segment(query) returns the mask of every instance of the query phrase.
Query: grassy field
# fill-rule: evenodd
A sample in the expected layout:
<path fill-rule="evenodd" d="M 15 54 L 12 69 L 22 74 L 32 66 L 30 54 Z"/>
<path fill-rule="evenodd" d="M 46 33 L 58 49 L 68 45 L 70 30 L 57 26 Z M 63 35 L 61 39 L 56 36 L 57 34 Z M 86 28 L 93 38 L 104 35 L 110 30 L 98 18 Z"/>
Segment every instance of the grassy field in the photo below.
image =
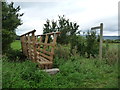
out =
<path fill-rule="evenodd" d="M 118 88 L 118 66 L 117 62 L 113 64 L 107 64 L 105 59 L 104 61 L 104 59 L 101 61 L 97 59 L 91 58 L 93 59 L 89 59 L 82 57 L 76 56 L 72 56 L 68 58 L 70 59 L 54 57 L 54 67 L 58 67 L 60 70 L 60 72 L 55 75 L 50 75 L 44 72 L 43 72 L 38 68 L 37 68 L 35 63 L 33 63 L 29 60 L 28 60 L 21 62 L 7 62 L 9 61 L 7 57 L 4 57 L 3 60 L 3 88 Z M 21 46 L 19 41 L 16 41 L 10 45 L 15 50 L 20 50 Z M 113 48 L 117 48 L 117 46 L 116 44 L 112 44 L 108 47 Z"/>
<path fill-rule="evenodd" d="M 15 50 L 20 50 L 21 48 L 21 42 L 18 40 L 17 40 L 11 44 L 11 47 Z"/>

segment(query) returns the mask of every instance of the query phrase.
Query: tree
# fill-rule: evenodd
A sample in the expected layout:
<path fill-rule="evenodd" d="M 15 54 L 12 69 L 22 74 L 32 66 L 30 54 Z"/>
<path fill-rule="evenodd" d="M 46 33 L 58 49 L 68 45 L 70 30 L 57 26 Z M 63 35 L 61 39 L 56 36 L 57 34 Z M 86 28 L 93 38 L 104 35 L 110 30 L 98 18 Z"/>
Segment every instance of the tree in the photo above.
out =
<path fill-rule="evenodd" d="M 20 6 L 19 6 L 16 8 L 13 7 L 13 4 L 15 3 L 12 2 L 9 4 L 5 2 L 2 2 L 2 45 L 3 53 L 7 52 L 10 48 L 10 45 L 15 39 L 16 34 L 15 29 L 20 25 L 22 25 L 20 17 L 23 16 L 23 12 L 22 14 L 19 13 L 20 9 Z"/>
<path fill-rule="evenodd" d="M 71 40 L 72 36 L 76 35 L 76 31 L 78 30 L 79 25 L 77 25 L 77 23 L 70 22 L 68 18 L 67 20 L 63 14 L 62 18 L 60 15 L 59 18 L 57 21 L 52 20 L 50 24 L 50 20 L 47 20 L 45 25 L 44 23 L 43 33 L 45 34 L 46 33 L 60 31 L 61 33 L 60 37 L 59 35 L 57 41 L 59 42 L 57 43 L 63 44 L 67 44 L 71 42 Z"/>

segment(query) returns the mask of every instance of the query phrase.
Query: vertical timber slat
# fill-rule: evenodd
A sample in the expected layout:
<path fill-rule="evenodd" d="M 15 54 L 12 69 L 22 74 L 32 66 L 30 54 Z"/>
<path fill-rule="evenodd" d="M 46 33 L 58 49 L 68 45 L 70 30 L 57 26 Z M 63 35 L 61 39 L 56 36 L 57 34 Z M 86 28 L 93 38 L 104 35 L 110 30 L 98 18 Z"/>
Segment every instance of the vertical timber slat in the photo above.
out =
<path fill-rule="evenodd" d="M 35 43 L 36 43 L 35 33 L 33 31 L 32 33 L 33 45 L 34 58 L 34 62 L 36 62 L 36 47 Z"/>

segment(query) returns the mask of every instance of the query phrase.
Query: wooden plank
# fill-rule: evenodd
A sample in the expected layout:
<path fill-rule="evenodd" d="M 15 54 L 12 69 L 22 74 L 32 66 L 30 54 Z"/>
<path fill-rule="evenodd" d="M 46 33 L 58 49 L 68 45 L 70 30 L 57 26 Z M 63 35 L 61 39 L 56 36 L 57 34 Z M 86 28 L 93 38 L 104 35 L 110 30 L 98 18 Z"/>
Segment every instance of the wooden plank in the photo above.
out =
<path fill-rule="evenodd" d="M 32 60 L 33 59 L 36 57 L 32 56 Z"/>
<path fill-rule="evenodd" d="M 26 47 L 26 55 L 28 58 L 28 48 L 29 46 L 27 42 L 28 42 L 28 38 L 25 34 L 26 39 L 26 43 L 25 41 Z"/>
<path fill-rule="evenodd" d="M 28 42 L 31 44 L 33 44 L 33 42 Z"/>
<path fill-rule="evenodd" d="M 40 42 L 42 42 L 42 35 L 40 38 Z"/>
<path fill-rule="evenodd" d="M 61 34 L 61 32 L 50 32 L 52 33 L 48 33 L 40 35 L 35 35 L 38 36 L 45 36 L 46 34 L 49 35 L 54 35 L 56 33 L 57 34 Z"/>
<path fill-rule="evenodd" d="M 27 43 L 25 43 L 25 52 L 27 57 L 27 50 L 28 46 L 27 48 Z M 27 38 L 25 34 L 25 42 L 27 42 Z"/>
<path fill-rule="evenodd" d="M 45 43 L 49 42 L 48 41 L 48 35 L 46 33 Z"/>
<path fill-rule="evenodd" d="M 52 58 L 51 57 L 44 54 L 40 52 L 37 52 L 37 54 L 42 56 L 50 60 L 52 60 Z"/>
<path fill-rule="evenodd" d="M 38 51 L 41 51 L 46 54 L 50 55 L 54 55 L 54 53 L 47 51 L 43 49 L 38 49 Z"/>
<path fill-rule="evenodd" d="M 23 37 L 20 37 L 21 45 L 22 51 L 23 53 Z"/>
<path fill-rule="evenodd" d="M 100 29 L 100 26 L 96 26 L 98 27 L 92 27 L 91 30 L 98 29 Z"/>
<path fill-rule="evenodd" d="M 53 37 L 54 38 L 53 41 L 53 46 L 51 50 L 51 53 L 54 53 L 54 48 L 56 44 L 57 35 L 55 33 Z"/>
<path fill-rule="evenodd" d="M 26 44 L 26 43 L 24 43 L 25 42 L 26 42 L 26 39 L 24 34 L 23 39 L 23 49 L 23 53 L 27 56 Z"/>
<path fill-rule="evenodd" d="M 45 43 L 46 45 L 48 41 L 48 35 L 46 33 L 45 41 Z M 45 50 L 47 47 L 48 46 L 44 45 L 43 49 Z"/>
<path fill-rule="evenodd" d="M 28 52 L 28 57 L 31 58 L 31 50 L 30 41 L 30 37 L 28 33 L 28 49 L 29 47 Z"/>
<path fill-rule="evenodd" d="M 35 32 L 36 32 L 36 30 L 32 30 L 32 31 L 26 33 L 20 36 L 21 37 L 28 34 Z"/>
<path fill-rule="evenodd" d="M 36 61 L 40 64 L 54 64 L 51 62 L 42 62 L 38 60 Z"/>
<path fill-rule="evenodd" d="M 34 57 L 34 61 L 36 61 L 36 49 L 35 45 L 36 41 L 35 34 L 36 33 L 32 32 L 32 36 L 33 44 L 32 42 L 33 46 Z"/>
<path fill-rule="evenodd" d="M 49 60 L 41 56 L 37 56 L 37 60 L 44 62 L 51 62 Z"/>
<path fill-rule="evenodd" d="M 31 53 L 31 56 L 34 56 L 34 53 Z"/>
<path fill-rule="evenodd" d="M 53 43 L 47 44 L 49 43 L 36 43 L 36 45 L 43 45 L 50 46 L 54 46 Z"/>
<path fill-rule="evenodd" d="M 37 60 L 44 62 L 49 62 L 49 60 L 43 57 L 38 54 L 37 55 Z"/>
<path fill-rule="evenodd" d="M 31 52 L 34 52 L 33 48 L 32 50 L 31 48 Z"/>

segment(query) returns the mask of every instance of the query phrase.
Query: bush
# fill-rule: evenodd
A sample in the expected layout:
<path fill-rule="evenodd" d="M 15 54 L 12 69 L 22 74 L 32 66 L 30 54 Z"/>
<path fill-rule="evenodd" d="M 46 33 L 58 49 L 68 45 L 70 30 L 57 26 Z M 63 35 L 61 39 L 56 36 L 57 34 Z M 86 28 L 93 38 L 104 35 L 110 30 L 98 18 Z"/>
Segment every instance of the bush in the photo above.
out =
<path fill-rule="evenodd" d="M 106 45 L 106 49 L 102 49 L 104 50 L 103 57 L 106 61 L 106 63 L 110 64 L 110 65 L 115 63 L 118 62 L 118 47 L 113 47 L 109 48 L 111 47 L 107 44 Z"/>
<path fill-rule="evenodd" d="M 12 50 L 8 51 L 9 52 L 5 55 L 7 56 L 9 61 L 23 61 L 27 58 L 26 57 L 20 50 Z"/>
<path fill-rule="evenodd" d="M 106 88 L 118 87 L 117 84 L 118 73 L 117 69 L 118 69 L 116 65 L 111 65 L 105 64 L 104 60 L 103 62 L 102 62 L 96 59 L 87 59 L 73 56 L 68 59 L 70 60 L 65 61 L 65 59 L 58 59 L 57 57 L 57 62 L 63 61 L 62 64 L 60 62 L 59 65 L 60 72 L 55 75 L 50 75 L 45 72 L 40 71 L 39 68 L 36 68 L 36 63 L 34 63 L 30 61 L 27 60 L 27 61 L 21 63 L 19 62 L 13 63 L 15 62 L 7 62 L 7 60 L 4 60 L 8 58 L 3 58 L 3 71 L 2 70 L 3 80 L 3 88 L 101 88 L 108 87 Z"/>
<path fill-rule="evenodd" d="M 85 56 L 86 51 L 85 38 L 81 36 L 78 36 L 77 43 L 77 50 L 80 56 Z"/>
<path fill-rule="evenodd" d="M 107 43 L 105 42 L 110 43 L 120 43 L 120 39 L 113 40 L 107 39 L 103 41 L 103 42 Z M 118 36 L 118 38 L 119 38 L 119 37 Z"/>
<path fill-rule="evenodd" d="M 89 59 L 90 56 L 96 57 L 98 55 L 99 49 L 99 41 L 98 43 L 99 39 L 98 41 L 99 37 L 99 35 L 97 39 L 96 32 L 94 31 L 88 31 L 88 32 L 86 36 L 86 51 Z"/>
<path fill-rule="evenodd" d="M 99 35 L 97 38 L 96 33 L 95 31 L 88 31 L 87 36 L 86 34 L 86 38 L 82 36 L 78 36 L 74 35 L 70 38 L 71 40 L 70 39 L 71 43 L 70 41 L 71 47 L 71 51 L 72 55 L 74 55 L 72 51 L 76 49 L 77 50 L 77 54 L 78 52 L 80 56 L 86 56 L 86 54 L 89 59 L 92 55 L 92 57 L 97 57 L 99 50 Z"/>
<path fill-rule="evenodd" d="M 68 47 L 64 47 L 60 45 L 58 45 L 55 49 L 55 57 L 62 58 L 63 58 L 67 60 L 70 56 L 70 51 Z"/>
<path fill-rule="evenodd" d="M 2 41 L 2 47 L 3 53 L 4 53 L 8 52 L 11 48 L 10 49 L 10 45 L 15 39 L 15 33 L 13 32 L 7 31 L 9 30 L 2 29 L 2 38 L 3 36 Z"/>

